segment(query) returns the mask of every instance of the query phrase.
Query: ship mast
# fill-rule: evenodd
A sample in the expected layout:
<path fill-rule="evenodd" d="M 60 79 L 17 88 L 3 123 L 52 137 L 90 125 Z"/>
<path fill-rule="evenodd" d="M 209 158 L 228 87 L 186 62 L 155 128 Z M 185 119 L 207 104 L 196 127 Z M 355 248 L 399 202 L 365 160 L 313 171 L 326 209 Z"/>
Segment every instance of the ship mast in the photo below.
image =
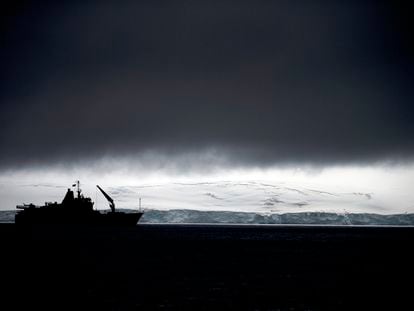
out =
<path fill-rule="evenodd" d="M 77 190 L 78 198 L 80 198 L 80 192 L 81 194 L 80 185 L 80 181 L 79 180 L 76 182 L 77 186 Z"/>

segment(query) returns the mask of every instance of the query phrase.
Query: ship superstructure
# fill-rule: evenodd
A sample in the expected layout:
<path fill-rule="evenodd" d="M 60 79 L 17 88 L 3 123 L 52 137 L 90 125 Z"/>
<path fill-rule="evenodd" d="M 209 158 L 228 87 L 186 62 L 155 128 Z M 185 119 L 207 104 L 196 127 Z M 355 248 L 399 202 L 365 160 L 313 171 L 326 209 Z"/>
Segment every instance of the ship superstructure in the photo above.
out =
<path fill-rule="evenodd" d="M 80 186 L 80 182 L 78 181 L 72 186 L 76 186 L 76 197 L 73 190 L 69 187 L 61 203 L 55 202 L 47 202 L 42 206 L 37 206 L 33 204 L 25 204 L 15 206 L 18 210 L 15 216 L 15 224 L 80 224 L 103 225 L 128 226 L 135 226 L 143 214 L 142 210 L 126 212 L 116 210 L 114 201 L 101 187 L 97 185 L 98 188 L 109 202 L 111 211 L 106 212 L 93 209 L 94 203 L 91 198 L 83 196 Z"/>

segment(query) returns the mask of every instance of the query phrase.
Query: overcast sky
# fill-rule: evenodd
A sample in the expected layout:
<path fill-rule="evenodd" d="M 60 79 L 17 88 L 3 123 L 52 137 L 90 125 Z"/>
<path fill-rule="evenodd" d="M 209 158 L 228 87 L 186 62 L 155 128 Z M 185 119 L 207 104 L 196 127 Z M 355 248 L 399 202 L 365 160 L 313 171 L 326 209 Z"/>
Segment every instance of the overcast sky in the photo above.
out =
<path fill-rule="evenodd" d="M 304 1 L 297 1 L 71 1 L 13 1 L 2 7 L 0 53 L 0 165 L 1 169 L 25 166 L 50 165 L 67 161 L 98 160 L 104 157 L 145 157 L 149 162 L 167 158 L 194 161 L 211 153 L 225 158 L 227 165 L 264 166 L 284 163 L 329 165 L 334 164 L 374 163 L 378 161 L 412 161 L 414 154 L 414 122 L 413 89 L 414 59 L 412 6 L 400 1 Z"/>

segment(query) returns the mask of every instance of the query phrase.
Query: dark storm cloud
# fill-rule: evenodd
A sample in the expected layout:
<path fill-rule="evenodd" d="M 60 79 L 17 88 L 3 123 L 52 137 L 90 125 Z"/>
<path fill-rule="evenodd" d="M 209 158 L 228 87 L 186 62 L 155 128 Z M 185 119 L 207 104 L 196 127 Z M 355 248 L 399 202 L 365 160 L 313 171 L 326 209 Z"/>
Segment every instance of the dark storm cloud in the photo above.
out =
<path fill-rule="evenodd" d="M 181 155 L 211 148 L 221 151 L 235 161 L 246 162 L 259 165 L 290 161 L 316 163 L 353 162 L 411 158 L 414 154 L 412 92 L 413 63 L 412 26 L 409 6 L 402 2 L 354 1 L 283 1 L 275 3 L 269 1 L 165 2 L 71 2 L 57 4 L 50 2 L 19 2 L 5 7 L 3 12 L 0 55 L 1 59 L 0 158 L 3 166 L 52 162 L 61 160 L 137 154 L 148 151 L 166 155 Z"/>

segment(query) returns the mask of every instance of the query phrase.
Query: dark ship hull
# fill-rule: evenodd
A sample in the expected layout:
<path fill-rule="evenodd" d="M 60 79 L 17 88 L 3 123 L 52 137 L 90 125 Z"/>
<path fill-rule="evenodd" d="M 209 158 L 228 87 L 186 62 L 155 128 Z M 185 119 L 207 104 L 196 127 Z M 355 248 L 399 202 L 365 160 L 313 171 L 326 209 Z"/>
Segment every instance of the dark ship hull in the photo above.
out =
<path fill-rule="evenodd" d="M 77 182 L 78 189 L 77 192 L 77 197 L 75 197 L 73 191 L 69 189 L 61 203 L 46 203 L 42 206 L 36 206 L 32 204 L 17 206 L 18 211 L 15 216 L 15 223 L 19 225 L 42 224 L 72 224 L 91 225 L 114 226 L 135 226 L 143 215 L 143 211 L 127 212 L 116 211 L 113 199 L 101 188 L 97 186 L 106 198 L 110 204 L 111 211 L 107 212 L 102 212 L 94 209 L 91 199 L 82 195 L 79 186 L 79 182 Z"/>
<path fill-rule="evenodd" d="M 81 214 L 72 212 L 57 208 L 37 207 L 28 208 L 18 212 L 15 216 L 15 223 L 18 224 L 73 224 L 94 225 L 115 226 L 136 226 L 143 214 L 142 212 L 133 212 L 129 213 L 121 212 L 109 212 L 105 213 L 97 211 L 90 212 Z"/>

